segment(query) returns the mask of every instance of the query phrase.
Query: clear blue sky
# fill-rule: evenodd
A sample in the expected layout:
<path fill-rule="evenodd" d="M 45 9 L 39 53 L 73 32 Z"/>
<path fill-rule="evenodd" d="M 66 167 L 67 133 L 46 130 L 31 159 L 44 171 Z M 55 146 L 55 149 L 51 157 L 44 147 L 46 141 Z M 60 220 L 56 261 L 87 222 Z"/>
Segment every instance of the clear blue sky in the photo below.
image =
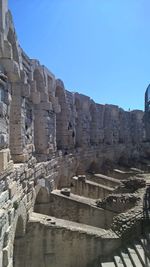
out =
<path fill-rule="evenodd" d="M 9 6 L 12 12 L 19 41 L 26 53 L 32 58 L 37 58 L 53 72 L 57 78 L 61 78 L 64 82 L 67 90 L 80 92 L 89 96 L 98 103 L 103 103 L 116 104 L 125 109 L 144 109 L 144 95 L 146 88 L 150 82 L 150 0 L 9 0 Z"/>

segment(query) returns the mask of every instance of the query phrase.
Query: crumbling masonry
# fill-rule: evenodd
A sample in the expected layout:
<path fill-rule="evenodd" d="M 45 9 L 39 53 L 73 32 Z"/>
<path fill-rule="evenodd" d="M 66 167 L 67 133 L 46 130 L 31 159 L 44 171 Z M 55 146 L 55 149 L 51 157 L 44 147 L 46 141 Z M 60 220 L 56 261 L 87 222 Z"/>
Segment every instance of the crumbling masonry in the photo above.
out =
<path fill-rule="evenodd" d="M 121 236 L 133 226 L 136 220 L 132 220 L 132 225 L 125 226 L 125 219 L 127 215 L 130 220 L 136 212 L 142 211 L 142 200 L 148 180 L 148 174 L 143 173 L 149 171 L 149 163 L 148 159 L 150 154 L 149 143 L 149 119 L 148 92 L 146 96 L 146 114 L 139 110 L 135 110 L 128 112 L 114 105 L 105 105 L 97 104 L 87 96 L 67 91 L 62 81 L 58 79 L 44 66 L 37 60 L 30 59 L 20 47 L 18 43 L 11 14 L 8 8 L 7 0 L 0 0 L 0 267 L 78 267 L 93 267 L 100 266 L 100 259 L 109 255 L 116 249 L 120 247 L 122 241 Z M 122 180 L 132 176 L 135 178 L 129 178 L 129 187 Z M 137 188 L 129 190 L 134 188 L 133 184 L 137 184 Z M 128 212 L 124 216 L 121 212 Z"/>

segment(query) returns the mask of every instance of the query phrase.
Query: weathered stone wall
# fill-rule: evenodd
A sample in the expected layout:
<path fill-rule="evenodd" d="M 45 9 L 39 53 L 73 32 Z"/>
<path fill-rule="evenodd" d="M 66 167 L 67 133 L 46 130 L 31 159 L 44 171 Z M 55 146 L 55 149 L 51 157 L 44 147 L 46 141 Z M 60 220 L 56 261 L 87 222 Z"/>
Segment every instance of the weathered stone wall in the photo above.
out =
<path fill-rule="evenodd" d="M 63 153 L 80 148 L 85 149 L 93 147 L 108 146 L 118 144 L 130 144 L 130 146 L 139 144 L 142 140 L 143 136 L 143 124 L 142 119 L 143 115 L 142 111 L 138 111 L 126 112 L 114 105 L 101 105 L 97 104 L 88 97 L 77 93 L 73 93 L 66 91 L 63 82 L 55 77 L 47 68 L 43 66 L 36 60 L 31 60 L 23 51 L 18 44 L 12 18 L 10 13 L 7 8 L 7 2 L 1 0 L 2 9 L 1 10 L 1 45 L 0 64 L 3 76 L 7 80 L 1 82 L 1 106 L 3 106 L 3 130 L 1 134 L 1 142 L 5 146 L 9 147 L 11 152 L 11 156 L 14 162 L 26 162 L 34 156 L 39 161 L 43 161 L 51 159 L 55 154 L 57 150 L 63 150 Z"/>
<path fill-rule="evenodd" d="M 75 177 L 72 178 L 72 187 L 71 189 L 72 193 L 82 196 L 87 197 L 94 199 L 103 198 L 112 193 L 113 192 L 113 188 L 103 185 L 98 184 L 92 181 L 86 180 L 81 180 L 80 177 L 75 176 Z"/>
<path fill-rule="evenodd" d="M 72 221 L 84 224 L 87 224 L 95 227 L 99 227 L 105 229 L 109 229 L 114 217 L 114 216 L 118 214 L 110 211 L 102 209 L 97 207 L 95 201 L 93 201 L 89 199 L 85 199 L 82 197 L 76 196 L 72 194 L 68 197 L 61 194 L 59 190 L 54 190 L 50 195 L 49 199 L 38 198 L 36 203 L 35 206 L 35 212 L 44 214 L 49 215 L 54 217 Z"/>
<path fill-rule="evenodd" d="M 52 255 L 51 259 L 56 260 L 55 267 L 59 266 L 62 255 L 70 246 L 69 236 L 71 231 L 61 229 L 54 241 L 52 230 L 38 222 L 30 227 L 34 229 L 33 234 L 35 244 L 39 242 L 38 250 L 33 252 L 33 256 L 29 256 L 33 246 L 32 242 L 28 243 L 28 263 L 22 262 L 24 249 L 24 236 L 29 215 L 34 209 L 34 203 L 41 187 L 49 194 L 54 189 L 70 186 L 71 178 L 76 175 L 84 173 L 89 170 L 105 170 L 119 162 L 127 162 L 131 159 L 138 160 L 140 156 L 143 136 L 143 111 L 137 111 L 127 112 L 114 105 L 103 105 L 97 104 L 88 97 L 77 93 L 72 93 L 67 91 L 62 81 L 58 79 L 44 66 L 37 61 L 29 58 L 19 46 L 11 14 L 8 8 L 7 0 L 0 0 L 0 267 L 41 266 L 40 260 L 45 260 L 45 255 Z M 81 253 L 81 258 L 86 255 L 82 267 L 99 255 L 104 252 L 103 245 L 94 235 L 89 241 L 81 235 L 81 244 L 78 249 Z M 72 245 L 71 255 L 65 266 L 81 266 L 78 260 L 72 264 L 73 257 L 77 258 L 74 253 L 77 246 Z M 40 248 L 47 239 L 43 239 L 48 233 L 50 246 L 54 245 L 54 251 L 41 251 Z M 71 239 L 75 236 L 78 241 L 78 232 L 72 232 Z M 57 261 L 54 255 L 57 249 L 60 253 Z M 22 254 L 17 254 L 18 243 L 22 250 Z M 66 247 L 61 251 L 64 244 L 64 237 L 67 241 Z M 30 230 L 27 241 L 32 237 Z M 48 196 L 43 194 L 46 202 Z M 40 255 L 36 262 L 36 254 Z M 32 265 L 30 259 L 34 259 Z M 87 241 L 87 247 L 84 245 Z"/>
<path fill-rule="evenodd" d="M 41 187 L 45 189 L 48 193 L 57 187 L 57 183 L 59 183 L 60 173 L 65 176 L 65 172 L 69 161 L 70 165 L 70 173 L 73 172 L 74 166 L 74 162 L 72 159 L 72 165 L 70 159 L 64 159 L 60 157 L 45 163 L 32 164 L 32 168 L 28 168 L 27 164 L 15 164 L 13 170 L 12 168 L 1 176 L 0 185 L 0 249 L 0 266 L 2 267 L 9 266 L 13 266 L 13 256 L 15 253 L 13 247 L 16 232 L 18 223 L 23 225 L 23 231 L 22 235 L 25 233 L 26 225 L 30 212 L 34 209 L 34 204 L 39 191 Z"/>
<path fill-rule="evenodd" d="M 26 245 L 26 249 L 24 255 L 24 261 L 22 261 L 20 266 L 27 267 L 27 266 L 34 267 L 49 267 L 49 265 L 59 267 L 59 266 L 66 267 L 74 267 L 78 266 L 87 267 L 96 267 L 99 262 L 99 257 L 102 255 L 108 255 L 112 251 L 119 245 L 119 241 L 116 235 L 109 231 L 80 224 L 75 223 L 37 214 L 33 214 L 30 218 L 27 228 L 28 229 L 27 234 L 25 238 Z"/>

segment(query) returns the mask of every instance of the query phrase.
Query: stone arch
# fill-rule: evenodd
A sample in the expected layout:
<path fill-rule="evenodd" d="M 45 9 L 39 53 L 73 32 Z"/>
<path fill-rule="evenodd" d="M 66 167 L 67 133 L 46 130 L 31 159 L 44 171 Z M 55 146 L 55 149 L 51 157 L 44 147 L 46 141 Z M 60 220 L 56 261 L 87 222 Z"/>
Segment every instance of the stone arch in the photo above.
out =
<path fill-rule="evenodd" d="M 90 127 L 90 141 L 91 145 L 97 145 L 98 143 L 99 135 L 98 137 L 99 132 L 98 125 L 98 118 L 96 105 L 93 101 L 90 106 L 90 114 L 91 118 Z"/>
<path fill-rule="evenodd" d="M 81 109 L 82 106 L 81 103 L 80 99 L 76 97 L 75 100 L 75 104 L 77 112 L 79 109 Z"/>
<path fill-rule="evenodd" d="M 48 191 L 46 187 L 41 187 L 38 192 L 37 197 L 36 195 L 35 205 L 36 203 L 39 204 L 43 204 L 48 202 L 49 200 L 49 195 Z"/>
<path fill-rule="evenodd" d="M 43 76 L 40 71 L 40 70 L 36 68 L 33 73 L 33 77 L 36 82 L 36 87 L 39 92 L 45 91 L 44 90 L 44 80 Z"/>
<path fill-rule="evenodd" d="M 46 153 L 47 149 L 47 145 L 48 141 L 45 135 L 45 131 L 47 118 L 44 119 L 44 115 L 43 112 L 45 112 L 41 109 L 40 104 L 34 106 L 34 143 L 36 154 L 36 156 L 42 154 Z M 43 102 L 42 100 L 42 96 L 44 92 L 44 81 L 43 76 L 38 68 L 35 68 L 34 72 L 33 73 L 33 78 L 36 84 L 36 88 L 39 93 L 40 91 L 40 101 Z M 43 125 L 42 123 L 41 125 L 41 120 L 44 124 L 44 128 Z M 43 140 L 43 136 L 45 136 L 45 140 Z"/>
<path fill-rule="evenodd" d="M 24 238 L 25 232 L 24 220 L 22 216 L 20 215 L 19 215 L 16 226 L 14 241 L 13 250 L 13 267 L 18 267 L 22 266 L 23 267 L 25 262 L 25 242 Z"/>
<path fill-rule="evenodd" d="M 24 221 L 21 215 L 18 217 L 16 228 L 15 234 L 15 238 L 19 238 L 24 236 Z"/>
<path fill-rule="evenodd" d="M 99 171 L 100 168 L 98 162 L 94 160 L 94 161 L 91 162 L 89 166 L 88 171 L 89 173 L 93 173 L 93 174 Z"/>
<path fill-rule="evenodd" d="M 53 103 L 55 95 L 55 89 L 54 82 L 53 78 L 49 75 L 47 75 L 47 81 L 48 91 L 49 101 Z"/>
<path fill-rule="evenodd" d="M 112 171 L 114 167 L 114 164 L 112 160 L 108 158 L 104 158 L 103 161 L 102 166 L 101 164 L 101 169 L 102 173 L 106 174 L 107 176 L 111 170 Z"/>
<path fill-rule="evenodd" d="M 62 83 L 59 80 L 57 83 L 55 96 L 58 97 L 59 104 L 61 108 L 61 112 L 56 114 L 56 138 L 57 148 L 58 150 L 65 149 L 67 153 L 68 146 L 69 148 L 68 135 L 69 137 L 68 128 L 68 121 L 69 115 L 68 106 L 67 106 L 65 90 Z"/>
<path fill-rule="evenodd" d="M 47 187 L 37 186 L 36 191 L 37 191 L 34 204 L 34 211 L 38 213 L 47 214 L 48 214 L 48 208 L 50 201 L 50 195 L 48 190 Z"/>
<path fill-rule="evenodd" d="M 65 95 L 64 88 L 59 85 L 57 85 L 56 88 L 55 96 L 59 98 L 60 101 L 61 99 L 62 97 L 64 101 L 65 98 Z"/>

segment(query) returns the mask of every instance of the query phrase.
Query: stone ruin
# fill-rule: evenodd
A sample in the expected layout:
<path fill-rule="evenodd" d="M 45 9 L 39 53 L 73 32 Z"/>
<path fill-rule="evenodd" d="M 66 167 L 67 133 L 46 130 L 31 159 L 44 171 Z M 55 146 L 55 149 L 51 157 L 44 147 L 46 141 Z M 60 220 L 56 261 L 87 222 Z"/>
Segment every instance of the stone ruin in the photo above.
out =
<path fill-rule="evenodd" d="M 65 89 L 63 82 L 37 60 L 28 57 L 18 43 L 12 17 L 8 7 L 7 0 L 0 0 L 0 267 L 77 267 L 93 267 L 100 266 L 101 259 L 110 255 L 126 241 L 126 236 L 137 233 L 137 216 L 138 214 L 138 223 L 142 221 L 143 201 L 148 207 L 148 198 L 144 198 L 149 185 L 150 155 L 150 133 L 149 86 L 146 92 L 145 103 L 145 112 L 138 110 L 126 111 L 115 105 L 103 105 L 95 103 L 90 97 L 76 93 L 72 93 Z"/>

